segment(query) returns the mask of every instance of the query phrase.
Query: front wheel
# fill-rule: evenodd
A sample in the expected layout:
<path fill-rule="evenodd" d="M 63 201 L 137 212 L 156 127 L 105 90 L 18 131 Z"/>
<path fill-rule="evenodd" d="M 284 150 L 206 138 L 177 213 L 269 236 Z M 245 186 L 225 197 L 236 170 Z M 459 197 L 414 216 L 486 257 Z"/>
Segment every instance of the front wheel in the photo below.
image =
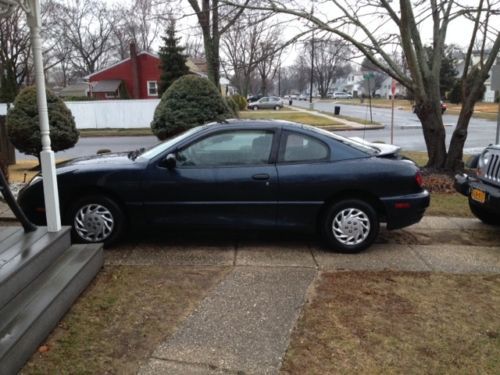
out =
<path fill-rule="evenodd" d="M 361 200 L 355 199 L 347 199 L 333 204 L 326 212 L 323 219 L 322 226 L 322 234 L 324 239 L 328 246 L 340 252 L 347 253 L 356 253 L 365 249 L 371 245 L 377 237 L 379 230 L 379 220 L 377 214 L 371 205 Z"/>
<path fill-rule="evenodd" d="M 279 106 L 275 106 L 275 108 L 274 109 L 278 111 L 279 110 L 282 108 Z"/>
<path fill-rule="evenodd" d="M 75 242 L 84 243 L 94 243 L 101 242 L 108 246 L 117 241 L 123 233 L 125 225 L 125 217 L 121 208 L 115 201 L 110 198 L 105 196 L 94 195 L 85 197 L 80 199 L 69 209 L 66 220 L 72 227 L 72 236 Z"/>
<path fill-rule="evenodd" d="M 254 106 L 252 109 L 255 111 L 257 111 L 259 109 L 258 106 Z"/>
<path fill-rule="evenodd" d="M 500 225 L 500 215 L 496 215 L 475 204 L 471 203 L 470 198 L 469 199 L 469 206 L 471 211 L 474 215 L 475 216 L 484 223 L 490 225 L 496 225 L 496 226 Z"/>

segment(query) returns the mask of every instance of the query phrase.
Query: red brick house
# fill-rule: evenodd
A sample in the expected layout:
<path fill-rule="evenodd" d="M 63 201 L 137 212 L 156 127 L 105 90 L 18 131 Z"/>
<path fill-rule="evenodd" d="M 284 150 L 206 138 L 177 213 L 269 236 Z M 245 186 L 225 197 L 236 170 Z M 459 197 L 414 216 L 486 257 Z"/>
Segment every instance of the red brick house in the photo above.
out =
<path fill-rule="evenodd" d="M 158 56 L 152 53 L 146 52 L 137 53 L 135 44 L 130 44 L 130 57 L 97 72 L 91 74 L 86 77 L 90 83 L 91 91 L 88 95 L 98 99 L 114 99 L 119 98 L 142 99 L 151 99 L 158 98 L 158 83 L 160 79 L 160 60 Z M 203 74 L 199 65 L 189 60 L 187 64 L 193 74 Z"/>

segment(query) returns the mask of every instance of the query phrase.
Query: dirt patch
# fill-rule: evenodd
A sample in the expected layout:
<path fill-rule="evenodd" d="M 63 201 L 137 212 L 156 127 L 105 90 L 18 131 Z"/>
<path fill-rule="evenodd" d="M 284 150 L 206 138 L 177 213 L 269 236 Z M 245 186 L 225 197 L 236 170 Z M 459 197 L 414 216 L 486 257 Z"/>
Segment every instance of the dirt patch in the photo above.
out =
<path fill-rule="evenodd" d="M 292 336 L 291 343 L 283 364 L 282 372 L 295 374 L 358 373 L 461 373 L 498 373 L 500 366 L 500 321 L 497 316 L 500 305 L 500 275 L 452 275 L 420 273 L 374 272 L 322 273 L 316 284 L 314 296 L 307 304 Z"/>
<path fill-rule="evenodd" d="M 392 231 L 383 230 L 382 229 L 375 243 L 386 244 L 421 245 L 435 245 L 439 244 L 469 246 L 497 246 L 500 242 L 500 231 L 468 229 L 464 230 L 444 230 L 446 229 L 435 230 L 411 228 Z"/>
<path fill-rule="evenodd" d="M 37 353 L 36 352 L 21 373 L 26 374 L 135 374 L 142 362 L 146 360 L 160 343 L 173 332 L 176 326 L 191 313 L 208 291 L 221 280 L 228 270 L 224 268 L 175 268 L 152 266 L 106 266 L 65 317 Z"/>

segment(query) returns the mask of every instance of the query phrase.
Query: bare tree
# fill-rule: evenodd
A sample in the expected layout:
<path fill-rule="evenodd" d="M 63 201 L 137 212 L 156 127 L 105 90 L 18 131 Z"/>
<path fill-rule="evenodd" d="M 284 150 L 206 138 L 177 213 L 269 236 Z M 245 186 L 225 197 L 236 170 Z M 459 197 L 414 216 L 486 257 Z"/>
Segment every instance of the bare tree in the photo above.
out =
<path fill-rule="evenodd" d="M 71 60 L 74 69 L 83 74 L 87 74 L 92 73 L 102 68 L 108 63 L 113 46 L 111 42 L 113 20 L 111 18 L 110 13 L 104 4 L 95 0 L 52 0 L 50 11 L 50 20 L 48 24 L 55 38 L 57 38 L 63 43 L 70 45 L 72 49 Z"/>
<path fill-rule="evenodd" d="M 307 64 L 310 67 L 312 63 L 311 61 L 312 53 L 312 43 L 314 43 L 314 53 L 313 78 L 321 97 L 326 98 L 329 91 L 336 79 L 349 73 L 350 69 L 348 62 L 352 54 L 351 49 L 348 43 L 341 39 L 337 39 L 331 40 L 327 38 L 319 38 L 311 41 L 304 45 L 303 54 L 306 58 Z"/>
<path fill-rule="evenodd" d="M 269 25 L 264 21 L 260 20 L 258 16 L 250 13 L 241 17 L 235 23 L 224 35 L 222 39 L 222 51 L 228 62 L 228 65 L 233 75 L 233 82 L 243 96 L 248 96 L 250 85 L 254 73 L 259 65 L 263 65 L 270 57 L 266 55 L 270 53 L 274 56 L 277 52 L 278 44 L 272 44 L 276 36 L 275 27 Z"/>
<path fill-rule="evenodd" d="M 151 52 L 153 45 L 157 39 L 162 28 L 162 23 L 159 14 L 168 13 L 166 4 L 159 3 L 153 0 L 134 0 L 129 7 L 116 3 L 111 13 L 112 19 L 117 22 L 111 22 L 113 44 L 117 46 L 116 50 L 120 59 L 126 58 L 129 54 L 129 45 L 132 40 L 139 50 Z"/>
<path fill-rule="evenodd" d="M 205 56 L 207 63 L 207 70 L 208 78 L 218 87 L 220 87 L 220 37 L 233 25 L 243 12 L 250 0 L 244 0 L 241 8 L 237 8 L 229 6 L 222 6 L 219 0 L 187 0 L 197 16 L 198 23 L 202 31 L 205 52 Z"/>
<path fill-rule="evenodd" d="M 282 43 L 279 37 L 279 32 L 280 28 L 274 27 L 269 33 L 267 38 L 259 43 L 259 54 L 257 58 L 257 70 L 259 74 L 261 84 L 260 85 L 260 92 L 263 96 L 268 94 L 268 87 L 270 83 L 274 78 L 280 66 L 280 59 L 282 51 L 281 47 Z"/>
<path fill-rule="evenodd" d="M 481 99 L 484 89 L 484 84 L 500 49 L 500 33 L 497 28 L 500 0 L 479 0 L 474 3 L 464 0 L 421 0 L 417 2 L 409 0 L 400 0 L 396 2 L 387 0 L 330 0 L 331 10 L 327 15 L 319 12 L 313 13 L 309 7 L 298 1 L 262 0 L 266 4 L 249 6 L 235 1 L 223 0 L 227 4 L 258 10 L 275 12 L 299 17 L 313 24 L 318 28 L 333 34 L 351 43 L 375 65 L 408 89 L 414 96 L 416 103 L 416 113 L 422 124 L 423 133 L 429 156 L 428 168 L 456 170 L 462 167 L 463 146 L 467 136 L 467 128 L 476 102 Z M 439 81 L 442 58 L 449 24 L 457 20 L 461 22 L 471 21 L 474 25 L 466 58 L 463 76 L 463 95 L 462 106 L 457 125 L 451 140 L 448 153 L 446 150 L 445 134 L 440 107 L 440 92 Z M 431 62 L 428 60 L 421 34 L 419 30 L 420 26 L 432 29 L 432 47 L 434 51 Z M 398 48 L 402 49 L 409 76 L 392 57 L 391 52 Z M 475 43 L 479 39 L 485 41 L 481 46 L 479 63 L 472 63 L 472 57 Z"/>
<path fill-rule="evenodd" d="M 6 17 L 0 17 L 0 101 L 9 103 L 13 101 L 19 90 L 21 84 L 23 83 L 29 72 L 29 63 L 31 47 L 30 37 L 27 25 L 25 23 L 25 19 L 24 12 L 19 8 Z"/>
<path fill-rule="evenodd" d="M 203 47 L 203 41 L 202 39 L 195 36 L 189 35 L 186 39 L 185 43 L 186 53 L 189 57 L 195 60 L 200 60 L 205 59 L 205 55 Z"/>

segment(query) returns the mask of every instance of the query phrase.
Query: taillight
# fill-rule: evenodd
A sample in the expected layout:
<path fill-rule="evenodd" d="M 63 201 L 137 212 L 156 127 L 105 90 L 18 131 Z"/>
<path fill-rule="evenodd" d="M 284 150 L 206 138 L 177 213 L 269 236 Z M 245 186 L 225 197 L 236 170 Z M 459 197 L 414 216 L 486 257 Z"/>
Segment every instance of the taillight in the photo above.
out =
<path fill-rule="evenodd" d="M 417 171 L 416 176 L 415 174 L 415 179 L 418 186 L 422 188 L 423 186 L 423 179 L 422 175 L 420 171 Z"/>

